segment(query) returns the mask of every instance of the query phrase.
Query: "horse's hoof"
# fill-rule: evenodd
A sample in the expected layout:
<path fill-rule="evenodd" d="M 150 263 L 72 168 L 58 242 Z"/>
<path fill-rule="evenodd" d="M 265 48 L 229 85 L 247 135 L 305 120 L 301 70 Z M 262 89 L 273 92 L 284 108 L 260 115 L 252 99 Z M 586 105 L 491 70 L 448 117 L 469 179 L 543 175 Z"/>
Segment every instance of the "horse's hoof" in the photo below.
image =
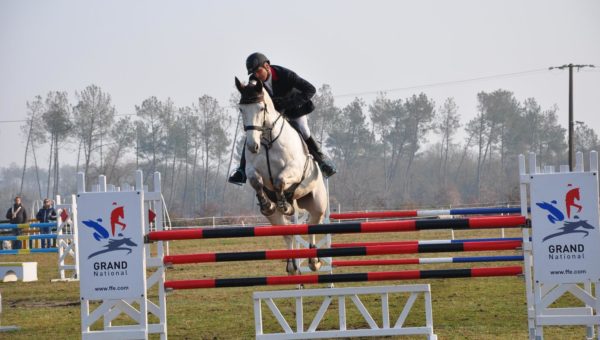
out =
<path fill-rule="evenodd" d="M 258 204 L 260 208 L 260 212 L 265 216 L 271 216 L 276 210 L 276 205 L 272 202 L 266 199 L 262 198 L 258 195 L 257 196 Z"/>
<path fill-rule="evenodd" d="M 289 209 L 286 210 L 282 212 L 283 214 L 287 216 L 290 216 L 294 215 L 295 211 L 293 207 L 291 206 L 290 205 Z"/>
<path fill-rule="evenodd" d="M 311 258 L 310 260 L 309 258 L 308 264 L 309 268 L 313 271 L 317 271 L 321 268 L 322 264 L 322 262 L 317 258 Z"/>
<path fill-rule="evenodd" d="M 272 215 L 275 213 L 276 209 L 275 205 L 273 204 L 271 204 L 267 207 L 261 207 L 260 211 L 261 213 L 262 214 L 267 217 Z"/>
<path fill-rule="evenodd" d="M 290 216 L 294 215 L 294 207 L 290 204 L 286 202 L 279 202 L 277 207 L 278 209 L 283 215 Z"/>

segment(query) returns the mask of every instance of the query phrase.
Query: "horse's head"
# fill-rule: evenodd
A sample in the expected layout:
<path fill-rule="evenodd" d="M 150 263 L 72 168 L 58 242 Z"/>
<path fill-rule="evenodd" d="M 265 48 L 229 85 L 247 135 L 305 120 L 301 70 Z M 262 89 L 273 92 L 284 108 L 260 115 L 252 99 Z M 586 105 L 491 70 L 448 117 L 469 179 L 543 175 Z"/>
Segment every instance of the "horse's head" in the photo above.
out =
<path fill-rule="evenodd" d="M 259 81 L 253 81 L 246 85 L 242 84 L 236 76 L 235 83 L 237 88 L 241 94 L 241 98 L 239 104 L 240 111 L 242 115 L 244 126 L 246 133 L 246 145 L 249 151 L 256 154 L 260 148 L 260 142 L 262 133 L 267 123 L 268 107 L 269 103 L 272 107 L 272 103 L 263 89 L 263 84 Z"/>

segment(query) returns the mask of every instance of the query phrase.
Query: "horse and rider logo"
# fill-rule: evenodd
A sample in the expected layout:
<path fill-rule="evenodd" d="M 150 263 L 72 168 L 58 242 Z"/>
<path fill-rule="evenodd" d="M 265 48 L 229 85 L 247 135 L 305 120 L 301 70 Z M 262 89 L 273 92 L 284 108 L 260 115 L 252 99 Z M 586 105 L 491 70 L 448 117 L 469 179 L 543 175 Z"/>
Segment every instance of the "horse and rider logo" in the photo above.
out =
<path fill-rule="evenodd" d="M 126 229 L 127 225 L 122 221 L 125 217 L 124 206 L 117 206 L 116 201 L 111 204 L 116 207 L 111 211 L 110 218 L 110 234 L 106 227 L 101 224 L 103 222 L 102 218 L 98 218 L 95 220 L 90 220 L 92 219 L 81 221 L 85 226 L 94 230 L 93 236 L 96 241 L 101 242 L 108 239 L 108 244 L 104 245 L 105 249 L 95 252 L 88 256 L 89 259 L 98 255 L 115 251 L 127 251 L 127 255 L 132 252 L 132 247 L 137 247 L 137 244 L 130 240 L 131 238 L 124 237 L 122 232 Z"/>
<path fill-rule="evenodd" d="M 581 220 L 578 214 L 581 213 L 584 208 L 582 204 L 577 204 L 580 200 L 580 187 L 575 187 L 571 184 L 567 184 L 570 188 L 565 195 L 564 200 L 564 210 L 559 208 L 559 203 L 557 200 L 537 202 L 536 205 L 548 212 L 547 219 L 553 224 L 563 225 L 557 229 L 561 231 L 549 235 L 543 238 L 543 242 L 550 239 L 564 235 L 580 233 L 585 237 L 589 235 L 589 230 L 595 229 L 594 226 L 590 225 L 587 220 Z M 566 212 L 566 219 L 564 212 Z"/>

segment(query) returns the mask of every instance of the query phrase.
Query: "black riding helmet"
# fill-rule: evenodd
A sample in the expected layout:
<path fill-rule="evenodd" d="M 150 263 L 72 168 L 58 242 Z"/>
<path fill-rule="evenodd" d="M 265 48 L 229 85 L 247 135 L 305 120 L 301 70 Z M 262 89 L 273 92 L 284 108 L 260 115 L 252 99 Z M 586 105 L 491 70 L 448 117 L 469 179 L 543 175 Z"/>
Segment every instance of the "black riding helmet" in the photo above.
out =
<path fill-rule="evenodd" d="M 256 70 L 257 69 L 265 63 L 263 62 L 268 62 L 270 63 L 269 59 L 263 54 L 258 52 L 255 52 L 248 56 L 246 60 L 246 65 L 248 73 L 249 74 L 253 74 Z"/>

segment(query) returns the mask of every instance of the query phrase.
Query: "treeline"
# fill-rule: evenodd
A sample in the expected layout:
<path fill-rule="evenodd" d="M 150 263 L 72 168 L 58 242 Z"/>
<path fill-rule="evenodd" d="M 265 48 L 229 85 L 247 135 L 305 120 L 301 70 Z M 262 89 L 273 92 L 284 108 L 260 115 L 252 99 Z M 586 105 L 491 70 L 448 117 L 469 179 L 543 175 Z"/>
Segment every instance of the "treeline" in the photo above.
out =
<path fill-rule="evenodd" d="M 567 164 L 566 130 L 558 123 L 557 107 L 543 108 L 532 97 L 519 102 L 512 92 L 502 89 L 489 93 L 477 93 L 477 112 L 471 120 L 463 123 L 461 109 L 451 97 L 439 104 L 422 92 L 406 98 L 392 98 L 381 92 L 370 104 L 357 97 L 345 107 L 336 106 L 332 89 L 324 84 L 313 99 L 316 107 L 308 118 L 312 133 L 320 141 L 338 166 L 339 172 L 329 181 L 332 208 L 342 205 L 342 209 L 378 209 L 518 202 L 517 155 L 529 152 L 537 153 L 541 164 Z M 176 106 L 171 99 L 148 98 L 134 108 L 135 114 L 125 115 L 117 113 L 110 96 L 94 84 L 75 94 L 72 102 L 66 92 L 49 92 L 45 98 L 39 95 L 27 104 L 27 121 L 22 127 L 27 144 L 23 167 L 12 166 L 1 169 L 0 198 L 8 203 L 15 194 L 21 193 L 26 201 L 59 194 L 69 195 L 75 192 L 75 173 L 84 172 L 89 183 L 96 181 L 98 175 L 105 174 L 109 183 L 133 183 L 133 170 L 142 169 L 148 179 L 154 171 L 162 172 L 163 196 L 173 217 L 256 214 L 254 195 L 249 185 L 238 187 L 225 182 L 231 166 L 239 159 L 244 137 L 235 106 L 236 94 L 232 95 L 231 103 L 221 103 L 206 94 L 188 106 Z M 576 128 L 576 151 L 600 150 L 600 142 L 594 130 L 579 122 Z M 62 165 L 61 160 L 66 152 L 76 157 L 76 164 Z"/>

